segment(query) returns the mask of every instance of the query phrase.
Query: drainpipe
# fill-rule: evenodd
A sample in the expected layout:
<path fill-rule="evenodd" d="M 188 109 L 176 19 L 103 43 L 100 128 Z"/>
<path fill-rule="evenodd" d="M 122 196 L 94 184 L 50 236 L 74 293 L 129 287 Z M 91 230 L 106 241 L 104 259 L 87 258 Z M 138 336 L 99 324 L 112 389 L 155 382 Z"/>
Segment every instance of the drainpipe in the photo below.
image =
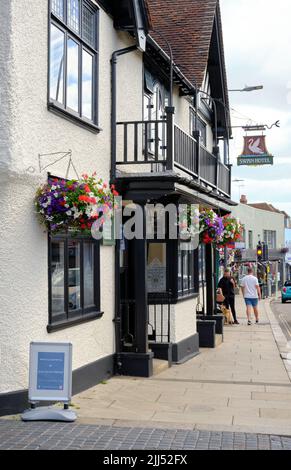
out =
<path fill-rule="evenodd" d="M 117 136 L 116 132 L 117 112 L 117 69 L 118 57 L 137 50 L 137 45 L 132 46 L 115 51 L 112 55 L 111 62 L 111 86 L 112 90 L 111 103 L 111 179 L 113 183 L 116 175 L 116 140 Z"/>

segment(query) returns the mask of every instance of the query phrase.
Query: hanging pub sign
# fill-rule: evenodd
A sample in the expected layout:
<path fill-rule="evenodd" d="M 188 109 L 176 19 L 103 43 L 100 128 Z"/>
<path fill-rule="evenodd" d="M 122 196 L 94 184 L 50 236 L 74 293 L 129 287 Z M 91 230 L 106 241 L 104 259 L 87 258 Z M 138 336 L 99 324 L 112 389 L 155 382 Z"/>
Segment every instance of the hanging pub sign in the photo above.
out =
<path fill-rule="evenodd" d="M 266 135 L 261 135 L 259 136 L 244 136 L 244 149 L 242 154 L 238 158 L 238 166 L 249 166 L 270 165 L 274 165 L 274 157 L 268 151 L 266 145 Z"/>

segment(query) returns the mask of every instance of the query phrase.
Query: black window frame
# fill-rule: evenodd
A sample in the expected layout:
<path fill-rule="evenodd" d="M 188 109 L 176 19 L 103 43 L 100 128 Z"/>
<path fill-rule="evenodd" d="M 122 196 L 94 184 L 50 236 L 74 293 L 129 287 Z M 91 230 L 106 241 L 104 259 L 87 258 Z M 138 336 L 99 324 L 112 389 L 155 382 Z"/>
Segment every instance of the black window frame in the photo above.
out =
<path fill-rule="evenodd" d="M 199 286 L 198 253 L 198 248 L 193 249 L 181 250 L 181 244 L 186 245 L 190 242 L 185 242 L 181 240 L 178 241 L 177 273 L 181 272 L 181 288 L 179 291 L 179 286 L 178 284 L 177 290 L 177 294 L 178 299 L 183 299 L 191 297 L 199 293 Z M 184 288 L 184 263 L 186 257 L 187 268 L 187 272 L 188 282 L 187 280 L 188 287 Z M 178 274 L 177 276 L 177 283 L 179 283 Z M 192 277 L 192 283 L 190 282 Z M 179 262 L 180 264 L 180 270 L 179 267 Z M 181 256 L 178 254 L 181 253 Z"/>
<path fill-rule="evenodd" d="M 205 255 L 206 249 L 206 245 L 202 243 L 200 243 L 198 249 L 198 266 L 199 286 L 202 287 L 206 282 L 206 259 Z"/>
<path fill-rule="evenodd" d="M 47 95 L 48 109 L 59 114 L 68 119 L 95 133 L 99 132 L 101 129 L 99 126 L 99 76 L 99 16 L 100 10 L 98 6 L 89 0 L 80 0 L 80 31 L 78 33 L 68 25 L 67 12 L 67 6 L 68 0 L 63 0 L 64 10 L 64 19 L 60 18 L 53 12 L 52 5 L 52 0 L 48 0 L 49 7 L 48 22 L 48 86 Z M 50 72 L 51 62 L 51 24 L 60 29 L 64 34 L 64 46 L 63 95 L 63 104 L 50 97 L 50 82 L 51 76 Z M 67 83 L 67 47 L 68 39 L 71 39 L 77 43 L 79 47 L 78 80 L 78 88 L 79 94 L 78 98 L 79 112 L 77 112 L 68 107 L 66 103 Z M 83 50 L 90 54 L 93 58 L 92 67 L 92 120 L 82 115 L 82 88 Z M 84 6 L 90 10 L 95 16 L 94 22 L 95 32 L 95 48 L 82 37 L 82 32 L 83 10 Z"/>
<path fill-rule="evenodd" d="M 201 133 L 201 141 L 200 139 L 201 144 L 205 147 L 207 147 L 207 124 L 202 118 L 197 115 L 197 130 L 202 132 Z M 196 116 L 197 112 L 191 105 L 190 107 L 190 121 L 189 125 L 190 135 L 193 136 L 193 133 L 195 129 Z"/>
<path fill-rule="evenodd" d="M 80 234 L 64 233 L 53 234 L 49 233 L 48 236 L 48 278 L 49 294 L 48 298 L 49 304 L 49 310 L 47 331 L 50 333 L 62 329 L 97 319 L 103 316 L 100 305 L 101 288 L 100 271 L 100 242 L 91 237 Z M 94 248 L 94 306 L 88 307 L 81 306 L 81 309 L 74 311 L 69 311 L 69 286 L 68 282 L 69 256 L 69 249 L 68 245 L 69 241 L 74 241 L 79 242 L 81 247 L 80 254 L 80 275 L 81 301 L 84 302 L 84 276 L 83 253 L 83 244 L 89 242 L 93 244 Z M 64 243 L 64 313 L 57 315 L 53 315 L 52 308 L 52 243 L 59 242 Z"/>
<path fill-rule="evenodd" d="M 179 273 L 179 247 L 180 243 L 187 244 L 187 241 L 175 240 L 160 240 L 156 238 L 148 241 L 148 243 L 166 243 L 166 264 L 167 262 L 166 271 L 166 292 L 156 293 L 148 293 L 148 299 L 149 305 L 160 304 L 177 304 L 178 302 L 193 298 L 198 297 L 199 293 L 199 282 L 198 259 L 198 248 L 191 250 L 183 250 L 181 260 L 182 265 L 181 269 L 182 281 L 183 281 L 183 260 L 186 255 L 188 258 L 188 289 L 183 288 L 183 282 L 182 283 L 182 290 L 179 291 L 179 281 L 178 277 Z M 192 285 L 190 284 L 191 266 L 191 258 L 192 260 L 192 277 L 193 281 Z"/>

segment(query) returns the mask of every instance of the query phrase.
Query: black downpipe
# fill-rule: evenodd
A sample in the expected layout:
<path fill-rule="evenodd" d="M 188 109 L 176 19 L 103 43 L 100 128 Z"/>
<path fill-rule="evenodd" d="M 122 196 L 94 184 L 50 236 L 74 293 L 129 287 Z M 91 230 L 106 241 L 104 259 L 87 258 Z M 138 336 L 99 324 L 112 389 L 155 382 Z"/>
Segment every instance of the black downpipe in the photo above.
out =
<path fill-rule="evenodd" d="M 111 182 L 115 184 L 116 172 L 116 144 L 117 134 L 116 130 L 117 116 L 117 69 L 118 57 L 137 50 L 137 46 L 133 46 L 115 51 L 112 55 L 111 64 L 111 88 L 112 92 L 111 99 L 111 175 Z M 115 325 L 115 334 L 116 356 L 116 372 L 118 373 L 122 366 L 120 355 L 121 349 L 121 320 L 120 297 L 120 240 L 117 239 L 115 249 L 115 315 L 114 319 Z"/>

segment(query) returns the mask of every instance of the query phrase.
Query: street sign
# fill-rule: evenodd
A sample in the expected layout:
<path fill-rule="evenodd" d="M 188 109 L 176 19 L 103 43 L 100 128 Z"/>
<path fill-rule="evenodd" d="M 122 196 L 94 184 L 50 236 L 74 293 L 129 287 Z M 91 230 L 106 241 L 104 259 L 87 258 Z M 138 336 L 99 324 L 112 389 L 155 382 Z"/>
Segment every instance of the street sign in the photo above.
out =
<path fill-rule="evenodd" d="M 266 145 L 266 137 L 267 136 L 263 135 L 255 136 L 244 136 L 244 147 L 243 152 L 238 158 L 238 166 L 243 166 L 274 165 L 274 158 L 268 151 Z"/>

